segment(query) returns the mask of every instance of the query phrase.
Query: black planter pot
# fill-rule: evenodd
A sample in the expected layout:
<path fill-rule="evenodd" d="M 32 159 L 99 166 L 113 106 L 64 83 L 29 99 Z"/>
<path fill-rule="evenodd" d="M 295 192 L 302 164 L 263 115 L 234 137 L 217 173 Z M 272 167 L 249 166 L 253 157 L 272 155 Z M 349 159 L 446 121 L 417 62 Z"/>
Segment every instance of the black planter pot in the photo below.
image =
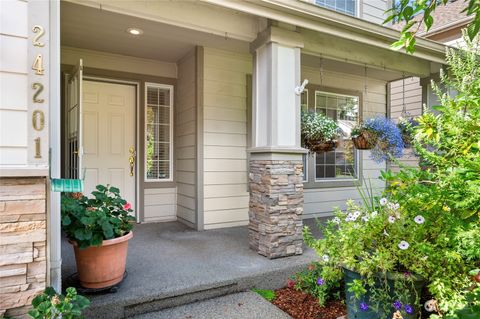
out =
<path fill-rule="evenodd" d="M 374 311 L 371 304 L 371 293 L 367 288 L 367 293 L 361 301 L 356 300 L 353 293 L 348 291 L 349 283 L 353 283 L 355 279 L 362 280 L 364 279 L 360 274 L 354 271 L 344 268 L 345 292 L 346 297 L 347 315 L 347 319 L 378 319 L 385 318 L 389 319 L 393 317 L 393 313 L 396 311 L 392 305 L 386 305 L 386 309 L 392 309 L 386 314 L 384 310 Z M 417 318 L 420 311 L 420 304 L 415 304 L 416 294 L 419 297 L 425 283 L 424 279 L 413 276 L 413 286 L 410 292 L 411 299 L 406 302 L 412 306 L 414 310 L 413 314 L 407 314 L 403 308 L 401 312 L 403 319 L 413 319 Z M 404 274 L 394 273 L 387 273 L 387 283 L 390 290 L 389 293 L 393 298 L 395 291 L 395 280 L 399 280 L 400 276 L 404 276 Z M 360 310 L 360 302 L 364 302 L 369 305 L 369 309 L 365 311 Z M 378 281 L 375 285 L 376 288 L 380 287 L 380 276 Z M 381 304 L 379 309 L 383 308 Z"/>

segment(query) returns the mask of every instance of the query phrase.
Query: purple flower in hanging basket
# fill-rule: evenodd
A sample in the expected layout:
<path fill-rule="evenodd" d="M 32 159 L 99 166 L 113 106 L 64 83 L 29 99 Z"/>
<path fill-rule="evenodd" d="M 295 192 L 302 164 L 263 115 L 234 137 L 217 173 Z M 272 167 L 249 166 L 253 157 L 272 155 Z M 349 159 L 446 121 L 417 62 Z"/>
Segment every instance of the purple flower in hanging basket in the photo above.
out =
<path fill-rule="evenodd" d="M 369 305 L 365 302 L 361 302 L 360 305 L 360 310 L 364 312 L 368 311 L 369 309 Z"/>
<path fill-rule="evenodd" d="M 412 306 L 408 304 L 407 303 L 404 307 L 405 312 L 410 315 L 414 313 L 414 310 Z"/>
<path fill-rule="evenodd" d="M 317 284 L 320 286 L 321 286 L 325 284 L 325 280 L 323 278 L 319 277 L 317 280 Z"/>
<path fill-rule="evenodd" d="M 402 308 L 402 303 L 398 300 L 397 300 L 393 303 L 393 307 L 397 310 L 401 310 Z"/>
<path fill-rule="evenodd" d="M 398 158 L 403 155 L 404 144 L 401 132 L 395 123 L 389 119 L 381 116 L 365 120 L 361 127 L 377 135 L 378 141 L 375 146 L 371 151 L 370 155 L 373 160 L 378 163 L 388 160 L 392 157 Z"/>

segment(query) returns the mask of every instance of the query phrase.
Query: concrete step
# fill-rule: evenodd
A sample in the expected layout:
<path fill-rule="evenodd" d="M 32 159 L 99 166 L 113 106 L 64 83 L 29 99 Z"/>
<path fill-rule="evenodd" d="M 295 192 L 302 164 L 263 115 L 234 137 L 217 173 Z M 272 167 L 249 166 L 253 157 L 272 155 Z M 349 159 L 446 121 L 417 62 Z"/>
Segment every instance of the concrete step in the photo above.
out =
<path fill-rule="evenodd" d="M 115 319 L 120 318 L 130 318 L 144 314 L 157 312 L 161 310 L 190 304 L 219 297 L 248 291 L 253 288 L 266 289 L 277 289 L 283 287 L 290 276 L 306 267 L 309 262 L 305 262 L 292 265 L 288 265 L 275 269 L 269 269 L 264 272 L 257 272 L 249 276 L 244 276 L 225 281 L 217 282 L 212 278 L 212 284 L 192 286 L 186 289 L 182 289 L 170 291 L 154 291 L 141 294 L 136 293 L 128 297 L 115 298 L 115 294 L 113 294 L 103 302 L 99 303 L 96 299 L 85 313 L 85 317 L 94 319 L 101 318 Z"/>
<path fill-rule="evenodd" d="M 272 319 L 287 319 L 291 318 L 290 316 L 266 300 L 256 293 L 250 291 L 248 292 L 237 293 L 185 305 L 145 314 L 133 317 L 136 319 L 183 319 L 187 318 L 204 319 L 263 319 L 267 318 Z"/>

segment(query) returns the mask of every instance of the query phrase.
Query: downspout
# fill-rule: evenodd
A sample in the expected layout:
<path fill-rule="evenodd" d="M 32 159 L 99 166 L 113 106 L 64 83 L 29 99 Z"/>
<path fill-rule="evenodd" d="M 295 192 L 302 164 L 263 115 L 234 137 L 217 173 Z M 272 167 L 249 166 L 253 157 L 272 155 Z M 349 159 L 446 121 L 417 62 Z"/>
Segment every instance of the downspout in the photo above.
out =
<path fill-rule="evenodd" d="M 49 106 L 50 120 L 49 124 L 50 156 L 50 178 L 60 178 L 61 148 L 61 138 L 60 90 L 60 0 L 53 0 L 49 2 L 50 23 L 50 62 L 49 68 L 50 76 L 49 91 L 50 100 Z M 48 264 L 49 274 L 49 285 L 53 287 L 57 292 L 61 292 L 61 226 L 60 203 L 60 193 L 48 191 L 49 197 L 47 210 L 48 214 L 48 232 L 47 237 L 49 253 L 49 260 Z"/>

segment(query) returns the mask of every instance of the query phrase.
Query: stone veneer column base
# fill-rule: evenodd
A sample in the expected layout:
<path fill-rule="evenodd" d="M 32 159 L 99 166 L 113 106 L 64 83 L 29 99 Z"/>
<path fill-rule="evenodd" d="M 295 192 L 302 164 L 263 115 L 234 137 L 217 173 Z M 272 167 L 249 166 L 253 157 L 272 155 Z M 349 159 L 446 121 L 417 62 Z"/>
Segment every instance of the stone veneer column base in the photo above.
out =
<path fill-rule="evenodd" d="M 250 189 L 249 216 L 249 243 L 251 248 L 269 259 L 302 254 L 303 250 L 302 229 L 303 225 L 302 218 L 304 197 L 303 192 L 302 161 L 292 160 L 251 160 L 249 177 Z"/>
<path fill-rule="evenodd" d="M 46 219 L 46 179 L 42 177 L 0 177 L 0 317 L 5 316 L 17 318 L 28 318 L 27 312 L 31 309 L 31 303 L 33 298 L 45 289 L 47 280 Z"/>

